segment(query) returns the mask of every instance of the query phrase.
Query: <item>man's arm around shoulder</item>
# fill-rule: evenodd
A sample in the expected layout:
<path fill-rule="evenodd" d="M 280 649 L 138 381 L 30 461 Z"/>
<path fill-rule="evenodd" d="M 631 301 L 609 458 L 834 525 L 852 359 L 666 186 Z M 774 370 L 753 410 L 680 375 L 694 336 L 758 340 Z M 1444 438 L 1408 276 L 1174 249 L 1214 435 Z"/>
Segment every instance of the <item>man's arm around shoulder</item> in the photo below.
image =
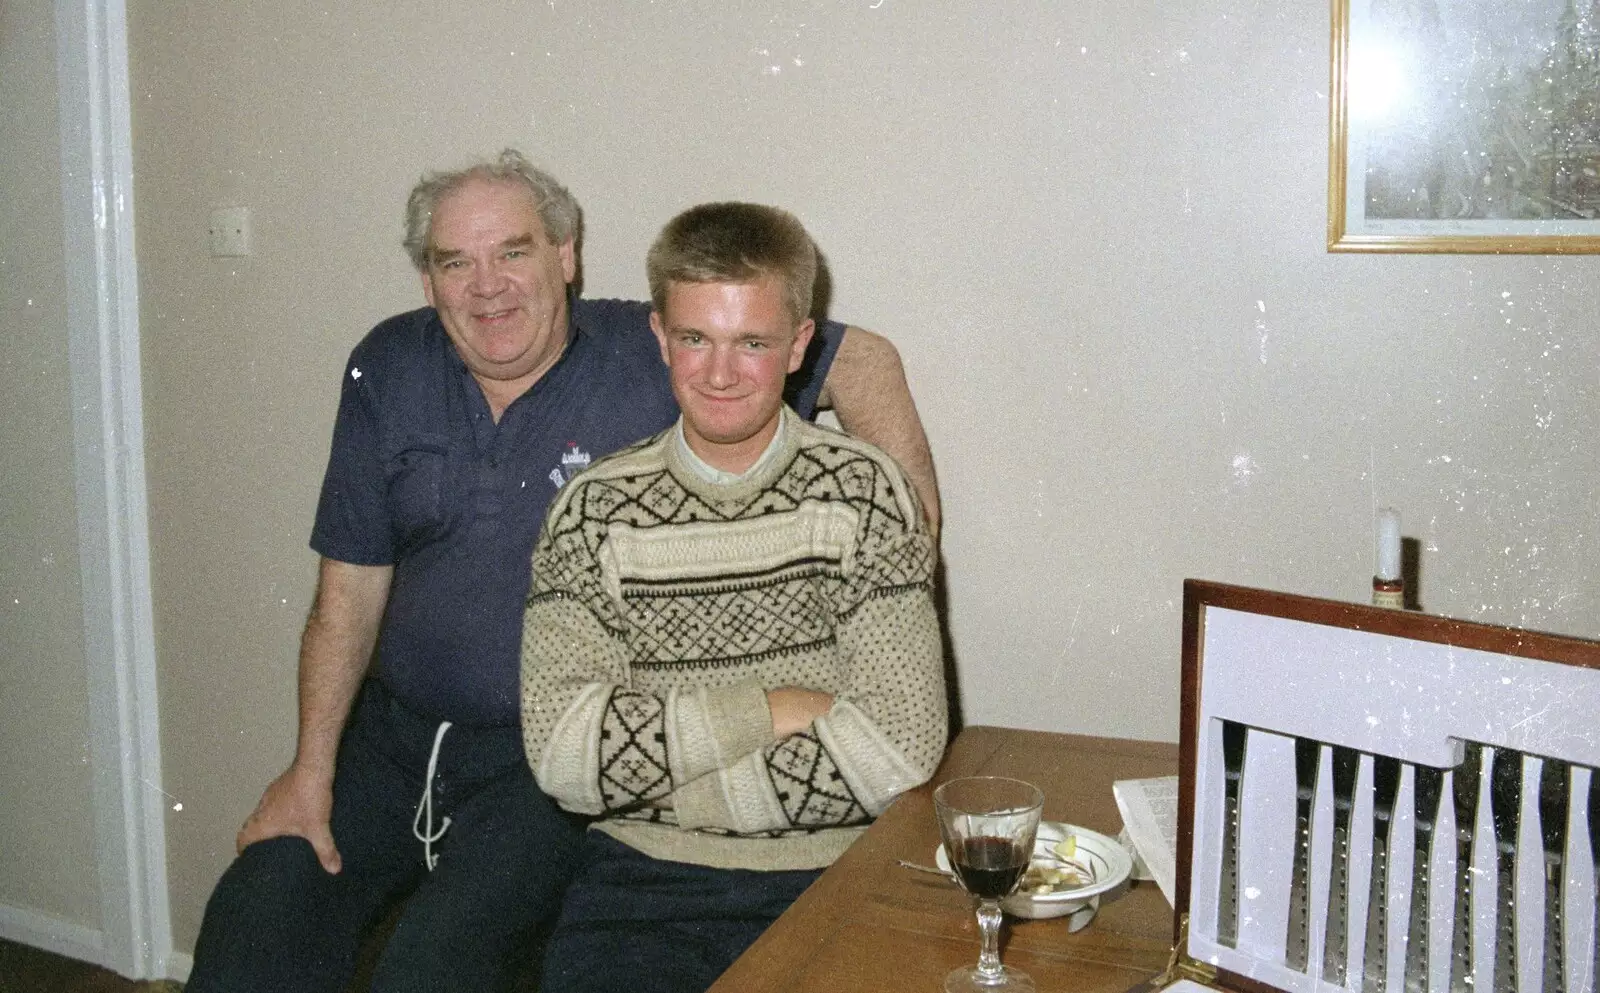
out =
<path fill-rule="evenodd" d="M 316 596 L 302 638 L 299 663 L 299 725 L 296 756 L 291 766 L 268 786 L 254 811 L 245 822 L 237 838 L 238 851 L 257 841 L 288 835 L 304 837 L 311 843 L 321 864 L 330 873 L 338 873 L 343 865 L 331 834 L 332 791 L 338 743 L 356 693 L 369 662 L 386 604 L 393 571 L 392 566 L 365 566 L 322 559 Z"/>
<path fill-rule="evenodd" d="M 842 427 L 849 433 L 870 442 L 895 459 L 915 489 L 933 534 L 937 536 L 940 520 L 940 504 L 931 451 L 896 348 L 887 338 L 854 326 L 849 326 L 828 372 L 819 403 L 834 410 Z"/>

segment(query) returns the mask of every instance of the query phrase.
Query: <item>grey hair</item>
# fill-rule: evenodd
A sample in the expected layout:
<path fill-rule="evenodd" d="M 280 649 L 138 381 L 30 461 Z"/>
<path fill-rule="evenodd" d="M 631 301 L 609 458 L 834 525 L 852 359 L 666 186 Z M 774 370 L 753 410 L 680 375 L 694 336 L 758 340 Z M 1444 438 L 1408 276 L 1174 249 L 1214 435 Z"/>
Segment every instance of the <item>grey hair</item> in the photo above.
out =
<path fill-rule="evenodd" d="M 404 247 L 413 265 L 420 271 L 427 270 L 431 245 L 432 217 L 440 202 L 474 180 L 520 183 L 532 194 L 547 240 L 558 245 L 576 237 L 581 221 L 580 208 L 570 192 L 553 176 L 535 166 L 518 150 L 507 147 L 494 160 L 480 160 L 462 169 L 425 173 L 411 191 L 406 205 Z"/>

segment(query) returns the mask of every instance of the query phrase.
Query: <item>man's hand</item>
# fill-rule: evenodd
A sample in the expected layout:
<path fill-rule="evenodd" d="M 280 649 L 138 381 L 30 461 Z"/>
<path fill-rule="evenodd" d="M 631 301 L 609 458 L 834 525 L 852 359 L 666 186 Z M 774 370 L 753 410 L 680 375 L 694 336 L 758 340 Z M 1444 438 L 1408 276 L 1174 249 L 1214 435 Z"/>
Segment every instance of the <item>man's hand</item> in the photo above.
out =
<path fill-rule="evenodd" d="M 237 837 L 237 850 L 241 853 L 254 842 L 282 836 L 300 836 L 310 842 L 323 868 L 332 875 L 341 872 L 342 861 L 330 830 L 332 799 L 331 781 L 302 771 L 298 766 L 293 765 L 268 786 L 256 808 L 246 820 Z"/>
<path fill-rule="evenodd" d="M 831 694 L 798 687 L 783 687 L 778 689 L 767 691 L 767 699 L 772 716 L 774 738 L 781 738 L 803 731 L 817 718 L 825 715 L 831 709 L 834 699 Z"/>
<path fill-rule="evenodd" d="M 333 778 L 340 735 L 372 653 L 391 582 L 393 567 L 355 565 L 324 558 L 321 563 L 317 592 L 302 638 L 299 666 L 299 726 L 295 761 L 266 788 L 254 812 L 248 817 L 235 840 L 240 853 L 253 842 L 281 836 L 300 836 L 310 842 L 324 870 L 337 874 L 343 865 L 330 830 Z"/>

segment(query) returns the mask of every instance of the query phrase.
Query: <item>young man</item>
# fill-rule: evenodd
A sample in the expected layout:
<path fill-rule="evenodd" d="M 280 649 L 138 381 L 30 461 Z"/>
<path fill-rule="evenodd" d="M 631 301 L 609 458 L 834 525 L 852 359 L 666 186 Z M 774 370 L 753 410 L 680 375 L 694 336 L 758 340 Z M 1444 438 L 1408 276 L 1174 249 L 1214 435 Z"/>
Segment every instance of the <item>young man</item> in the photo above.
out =
<path fill-rule="evenodd" d="M 587 834 L 585 858 L 546 953 L 543 988 L 564 991 L 703 991 L 896 796 L 932 775 L 948 735 L 940 639 L 932 601 L 933 542 L 911 486 L 893 461 L 869 444 L 805 423 L 781 402 L 785 376 L 799 366 L 814 328 L 809 314 L 816 252 L 799 221 L 777 209 L 745 204 L 711 204 L 692 209 L 670 222 L 649 252 L 652 322 L 682 416 L 673 428 L 576 476 L 552 504 L 536 549 L 523 637 L 522 721 L 526 750 L 541 788 L 566 809 L 600 818 Z"/>
<path fill-rule="evenodd" d="M 678 413 L 642 303 L 580 300 L 572 292 L 579 205 L 559 182 L 510 150 L 492 160 L 424 177 L 407 200 L 405 243 L 430 306 L 384 321 L 356 346 L 346 367 L 331 454 L 310 544 L 323 557 L 318 590 L 301 645 L 299 731 L 294 762 L 268 788 L 238 835 L 239 854 L 206 906 L 189 993 L 332 993 L 346 988 L 363 931 L 391 899 L 411 894 L 371 979 L 377 993 L 485 992 L 505 988 L 514 960 L 530 953 L 532 929 L 555 912 L 581 844 L 582 828 L 538 791 L 526 762 L 518 725 L 519 644 L 531 553 L 548 500 L 582 465 L 672 424 Z M 921 432 L 898 374 L 873 386 L 887 342 L 834 323 L 816 365 L 797 378 L 795 406 L 806 414 L 831 396 L 844 424 L 887 428 L 876 436 L 926 466 Z"/>

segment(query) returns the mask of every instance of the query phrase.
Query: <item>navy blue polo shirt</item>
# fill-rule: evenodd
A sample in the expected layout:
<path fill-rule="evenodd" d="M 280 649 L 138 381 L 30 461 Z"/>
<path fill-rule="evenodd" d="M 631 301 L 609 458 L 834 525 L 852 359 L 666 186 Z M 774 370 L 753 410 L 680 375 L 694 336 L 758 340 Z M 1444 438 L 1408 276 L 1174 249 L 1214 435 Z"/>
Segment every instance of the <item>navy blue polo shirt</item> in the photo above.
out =
<path fill-rule="evenodd" d="M 465 725 L 515 725 L 519 716 L 520 640 L 532 551 L 551 495 L 591 461 L 672 426 L 679 414 L 648 318 L 647 303 L 574 300 L 567 348 L 556 364 L 494 421 L 485 398 L 430 307 L 397 316 L 378 325 L 354 348 L 345 372 L 333 441 L 310 544 L 321 556 L 353 564 L 395 567 L 377 650 L 377 675 L 407 706 L 424 715 Z M 821 323 L 806 364 L 790 381 L 790 402 L 802 416 L 812 417 L 827 369 L 843 335 L 842 324 Z"/>

